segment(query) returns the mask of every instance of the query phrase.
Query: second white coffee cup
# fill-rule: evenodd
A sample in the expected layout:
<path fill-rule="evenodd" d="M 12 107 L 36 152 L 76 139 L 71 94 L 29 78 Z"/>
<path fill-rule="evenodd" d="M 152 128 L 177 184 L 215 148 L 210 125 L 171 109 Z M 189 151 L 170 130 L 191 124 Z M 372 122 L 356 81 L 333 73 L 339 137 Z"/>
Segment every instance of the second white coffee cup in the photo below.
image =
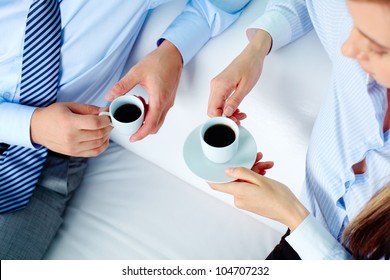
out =
<path fill-rule="evenodd" d="M 125 95 L 117 98 L 113 100 L 109 107 L 109 112 L 102 112 L 98 115 L 104 115 L 109 116 L 111 120 L 111 124 L 116 130 L 122 134 L 129 136 L 133 134 L 142 126 L 144 119 L 144 105 L 142 101 L 137 97 L 133 95 Z"/>
<path fill-rule="evenodd" d="M 207 120 L 202 126 L 200 130 L 200 139 L 202 150 L 205 156 L 211 161 L 218 163 L 224 163 L 230 160 L 234 156 L 238 149 L 239 141 L 239 127 L 235 122 L 230 119 L 226 117 L 214 117 Z"/>

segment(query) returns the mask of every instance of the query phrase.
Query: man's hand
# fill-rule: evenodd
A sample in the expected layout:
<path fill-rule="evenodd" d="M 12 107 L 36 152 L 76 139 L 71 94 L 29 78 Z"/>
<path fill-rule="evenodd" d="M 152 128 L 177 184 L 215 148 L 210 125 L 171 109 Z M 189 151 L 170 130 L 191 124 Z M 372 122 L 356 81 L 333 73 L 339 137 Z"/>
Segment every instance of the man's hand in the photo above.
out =
<path fill-rule="evenodd" d="M 151 134 L 157 133 L 163 123 L 168 111 L 173 105 L 183 65 L 181 55 L 177 48 L 166 39 L 159 47 L 144 58 L 137 64 L 107 93 L 106 98 L 110 102 L 117 97 L 126 93 L 139 84 L 148 92 L 149 96 L 148 112 L 147 112 L 143 126 L 134 134 L 129 138 L 132 142 L 140 140 Z"/>
<path fill-rule="evenodd" d="M 269 34 L 262 30 L 258 30 L 251 39 L 251 41 L 239 56 L 234 59 L 230 65 L 211 81 L 210 89 L 211 88 L 208 105 L 208 115 L 211 117 L 225 115 L 238 122 L 246 117 L 244 113 L 239 114 L 238 107 L 247 94 L 249 93 L 257 82 L 261 74 L 264 60 L 271 46 L 271 38 Z"/>
<path fill-rule="evenodd" d="M 82 157 L 90 157 L 97 156 L 108 147 L 109 136 L 112 129 L 109 117 L 105 116 L 98 116 L 99 112 L 99 107 L 75 103 L 55 103 L 47 107 L 36 109 L 33 114 L 31 122 L 31 136 L 33 143 L 42 145 L 53 151 L 66 155 Z"/>

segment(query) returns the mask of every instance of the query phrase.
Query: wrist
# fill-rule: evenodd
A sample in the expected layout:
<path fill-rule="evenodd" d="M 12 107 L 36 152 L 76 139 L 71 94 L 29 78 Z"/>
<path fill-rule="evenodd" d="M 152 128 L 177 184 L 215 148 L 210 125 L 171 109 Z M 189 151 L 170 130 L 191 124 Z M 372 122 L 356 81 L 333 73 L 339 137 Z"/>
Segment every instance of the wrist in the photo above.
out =
<path fill-rule="evenodd" d="M 290 218 L 286 224 L 291 231 L 292 232 L 303 222 L 310 213 L 309 212 L 298 200 L 294 208 L 294 211 L 291 211 L 291 215 Z"/>
<path fill-rule="evenodd" d="M 248 47 L 259 54 L 261 57 L 265 58 L 270 51 L 272 46 L 272 38 L 269 33 L 261 29 L 257 29 L 255 33 L 250 37 L 250 41 Z"/>
<path fill-rule="evenodd" d="M 165 40 L 159 45 L 158 49 L 161 51 L 162 51 L 175 61 L 182 69 L 183 66 L 183 59 L 181 54 L 179 50 L 174 44 L 167 40 Z"/>
<path fill-rule="evenodd" d="M 38 108 L 34 110 L 34 111 L 31 118 L 30 129 L 30 135 L 31 141 L 33 144 L 37 144 L 42 145 L 42 143 L 40 143 L 39 135 L 38 131 L 40 115 L 43 108 Z"/>

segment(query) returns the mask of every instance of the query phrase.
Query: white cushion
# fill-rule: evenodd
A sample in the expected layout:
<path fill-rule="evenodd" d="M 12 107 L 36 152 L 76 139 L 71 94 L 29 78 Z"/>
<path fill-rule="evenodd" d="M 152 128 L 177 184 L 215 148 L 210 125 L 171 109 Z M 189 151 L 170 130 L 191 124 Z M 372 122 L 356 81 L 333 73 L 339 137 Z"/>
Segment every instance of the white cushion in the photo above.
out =
<path fill-rule="evenodd" d="M 115 143 L 111 143 L 109 148 L 99 157 L 90 159 L 83 183 L 74 195 L 67 210 L 63 225 L 46 255 L 45 259 L 264 259 L 279 240 L 280 234 L 256 220 L 190 185 L 146 160 L 131 153 Z"/>

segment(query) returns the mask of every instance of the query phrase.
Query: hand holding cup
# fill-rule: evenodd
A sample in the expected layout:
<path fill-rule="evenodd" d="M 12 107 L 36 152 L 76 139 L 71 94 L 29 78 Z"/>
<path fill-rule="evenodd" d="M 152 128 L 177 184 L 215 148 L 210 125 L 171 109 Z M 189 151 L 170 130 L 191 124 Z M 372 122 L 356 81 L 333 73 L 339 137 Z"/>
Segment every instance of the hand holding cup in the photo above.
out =
<path fill-rule="evenodd" d="M 111 125 L 120 133 L 127 136 L 130 136 L 136 132 L 142 126 L 144 119 L 145 111 L 145 107 L 142 101 L 137 97 L 133 95 L 125 95 L 119 97 L 112 101 L 109 107 L 109 112 L 100 112 L 99 116 L 100 115 L 106 115 L 110 117 L 111 121 Z"/>

